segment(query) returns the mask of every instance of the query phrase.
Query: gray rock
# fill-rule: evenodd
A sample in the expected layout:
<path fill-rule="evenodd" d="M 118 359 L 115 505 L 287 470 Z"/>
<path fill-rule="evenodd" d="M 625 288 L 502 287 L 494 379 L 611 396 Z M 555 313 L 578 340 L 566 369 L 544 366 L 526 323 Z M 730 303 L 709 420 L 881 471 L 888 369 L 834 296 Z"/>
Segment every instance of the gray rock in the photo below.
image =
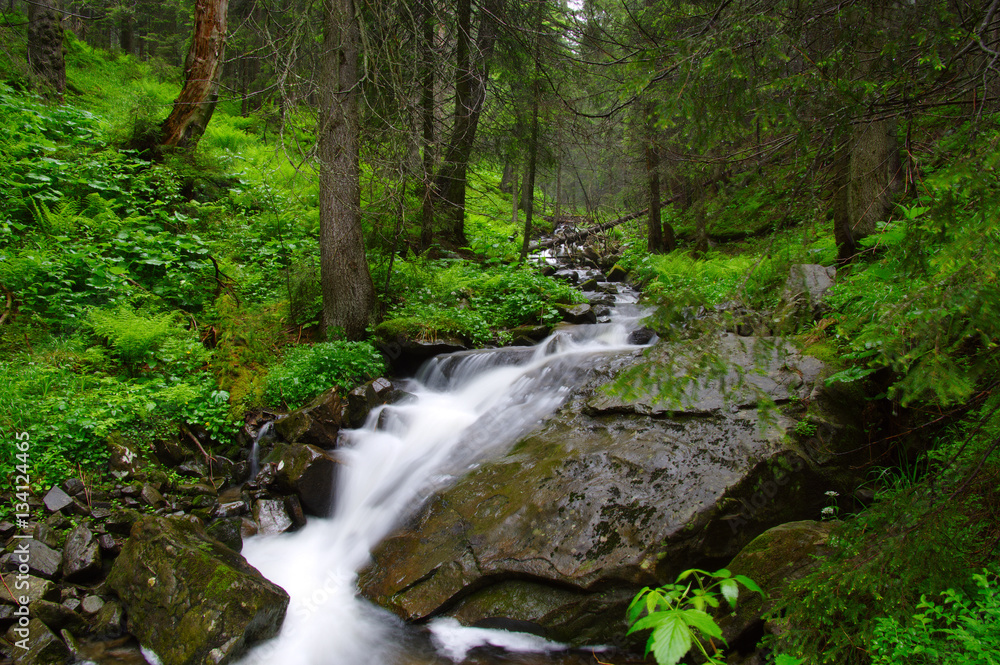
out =
<path fill-rule="evenodd" d="M 246 502 L 241 499 L 240 500 L 220 502 L 215 504 L 212 510 L 212 516 L 219 519 L 245 515 L 250 512 L 249 507 Z"/>
<path fill-rule="evenodd" d="M 730 559 L 757 534 L 776 524 L 818 515 L 829 489 L 844 491 L 861 475 L 866 441 L 858 422 L 858 402 L 822 387 L 822 365 L 776 340 L 752 340 L 731 336 L 720 339 L 714 352 L 733 375 L 688 379 L 680 350 L 663 345 L 651 349 L 638 361 L 606 361 L 556 415 L 526 436 L 506 455 L 486 462 L 434 496 L 372 553 L 373 564 L 359 576 L 361 594 L 410 621 L 445 613 L 468 625 L 489 616 L 539 623 L 558 640 L 592 643 L 613 642 L 624 638 L 624 608 L 641 587 L 669 582 L 682 570 Z M 796 421 L 778 411 L 759 412 L 758 402 L 796 405 L 808 396 L 813 417 L 823 420 L 822 435 L 803 443 L 786 434 Z M 630 394 L 600 389 L 624 365 L 633 377 Z"/>
<path fill-rule="evenodd" d="M 70 496 L 78 496 L 86 493 L 86 486 L 83 481 L 77 478 L 71 478 L 63 481 L 63 488 Z"/>
<path fill-rule="evenodd" d="M 59 575 L 61 568 L 61 553 L 34 539 L 25 539 L 12 542 L 9 553 L 3 556 L 3 569 L 11 571 L 18 570 L 21 564 L 27 565 L 29 572 L 33 575 L 47 579 L 55 579 Z"/>
<path fill-rule="evenodd" d="M 287 609 L 288 594 L 264 578 L 238 554 L 209 537 L 198 525 L 183 519 L 149 516 L 137 522 L 128 541 L 108 576 L 108 584 L 118 595 L 126 609 L 129 631 L 159 656 L 165 665 L 213 662 L 222 665 L 239 657 L 248 647 L 277 633 Z"/>
<path fill-rule="evenodd" d="M 608 272 L 606 281 L 611 282 L 620 282 L 625 280 L 628 276 L 628 272 L 618 264 L 615 264 Z"/>
<path fill-rule="evenodd" d="M 15 525 L 9 521 L 3 520 L 5 521 L 0 521 L 0 539 L 5 541 L 9 538 L 16 533 L 17 529 Z"/>
<path fill-rule="evenodd" d="M 32 533 L 32 537 L 36 540 L 54 549 L 58 548 L 60 543 L 60 536 L 53 528 L 46 524 L 42 523 L 36 525 Z"/>
<path fill-rule="evenodd" d="M 282 533 L 293 527 L 294 523 L 288 513 L 283 500 L 262 499 L 255 502 L 253 508 L 254 519 L 258 526 L 258 534 L 266 536 Z"/>
<path fill-rule="evenodd" d="M 166 501 L 158 489 L 149 483 L 144 483 L 139 496 L 141 503 L 154 509 L 158 509 L 163 507 L 166 505 Z"/>
<path fill-rule="evenodd" d="M 100 576 L 102 569 L 102 563 L 100 545 L 92 532 L 86 526 L 81 525 L 74 528 L 67 536 L 62 558 L 63 574 L 66 580 L 72 582 L 79 582 L 88 581 Z"/>
<path fill-rule="evenodd" d="M 53 486 L 42 499 L 46 509 L 50 512 L 57 512 L 73 504 L 73 498 L 58 486 Z"/>
<path fill-rule="evenodd" d="M 81 611 L 88 615 L 95 615 L 102 609 L 106 602 L 101 597 L 94 595 L 89 595 L 84 597 L 81 603 Z"/>
<path fill-rule="evenodd" d="M 121 544 L 116 540 L 112 534 L 105 533 L 97 536 L 98 545 L 102 553 L 114 556 L 120 552 Z"/>

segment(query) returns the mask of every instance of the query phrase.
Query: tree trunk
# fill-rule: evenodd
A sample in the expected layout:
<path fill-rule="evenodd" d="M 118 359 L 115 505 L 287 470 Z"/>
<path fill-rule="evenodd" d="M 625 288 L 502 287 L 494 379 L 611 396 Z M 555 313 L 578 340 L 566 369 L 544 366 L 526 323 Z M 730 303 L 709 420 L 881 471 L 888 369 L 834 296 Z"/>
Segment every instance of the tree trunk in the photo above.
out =
<path fill-rule="evenodd" d="M 359 33 L 353 0 L 325 0 L 324 50 L 321 62 L 320 87 L 320 114 L 318 132 L 318 151 L 320 162 L 320 237 L 321 285 L 323 305 L 322 326 L 326 336 L 343 333 L 349 340 L 363 337 L 374 315 L 376 303 L 374 289 L 365 252 L 360 213 L 360 194 L 358 80 Z"/>
<path fill-rule="evenodd" d="M 893 196 L 898 185 L 900 164 L 895 122 L 891 120 L 879 120 L 855 126 L 851 141 L 850 158 L 848 170 L 847 209 L 851 235 L 854 243 L 875 232 L 877 222 L 885 220 L 891 209 Z"/>
<path fill-rule="evenodd" d="M 121 51 L 127 54 L 132 54 L 134 46 L 134 23 L 132 15 L 124 15 L 121 19 L 119 27 L 119 42 Z"/>
<path fill-rule="evenodd" d="M 534 189 L 536 172 L 538 145 L 538 125 L 540 86 L 538 82 L 537 61 L 536 62 L 536 78 L 533 86 L 534 90 L 532 105 L 532 116 L 528 150 L 528 163 L 526 177 L 524 197 L 526 202 L 525 213 L 524 236 L 520 256 L 522 262 L 526 259 L 529 247 L 532 225 L 534 205 Z"/>
<path fill-rule="evenodd" d="M 423 191 L 420 245 L 421 251 L 428 249 L 433 241 L 434 210 L 433 179 L 436 158 L 435 149 L 434 115 L 435 111 L 434 86 L 434 20 L 432 0 L 421 0 L 422 15 L 421 66 L 423 72 L 421 98 L 423 165 Z"/>
<path fill-rule="evenodd" d="M 455 94 L 455 119 L 451 137 L 435 182 L 435 192 L 444 213 L 452 219 L 451 234 L 454 241 L 464 245 L 466 241 L 464 232 L 465 196 L 468 163 L 471 155 L 479 120 L 485 100 L 489 66 L 496 40 L 497 28 L 495 17 L 498 11 L 499 0 L 488 1 L 481 13 L 476 55 L 471 54 L 471 0 L 457 0 L 458 33 L 457 50 L 457 72 Z"/>
<path fill-rule="evenodd" d="M 647 250 L 651 253 L 662 253 L 664 248 L 663 235 L 661 221 L 660 196 L 659 163 L 659 154 L 656 144 L 656 134 L 654 110 L 653 104 L 646 104 L 646 123 L 645 159 L 647 179 L 648 208 L 647 225 Z"/>
<path fill-rule="evenodd" d="M 28 62 L 33 72 L 37 75 L 61 97 L 65 89 L 66 80 L 63 50 L 63 29 L 61 23 L 61 16 L 53 0 L 38 0 L 28 4 L 27 53 Z"/>
<path fill-rule="evenodd" d="M 218 88 L 222 70 L 227 25 L 228 0 L 196 0 L 192 43 L 185 62 L 185 83 L 180 94 L 174 103 L 173 110 L 162 124 L 159 145 L 193 149 L 203 134 L 213 114 L 218 98 Z"/>

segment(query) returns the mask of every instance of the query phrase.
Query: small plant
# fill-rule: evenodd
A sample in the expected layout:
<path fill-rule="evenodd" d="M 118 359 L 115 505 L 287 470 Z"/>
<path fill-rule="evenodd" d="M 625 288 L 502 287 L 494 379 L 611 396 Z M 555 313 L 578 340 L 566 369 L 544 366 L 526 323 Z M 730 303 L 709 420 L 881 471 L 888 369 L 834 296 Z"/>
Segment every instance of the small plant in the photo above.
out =
<path fill-rule="evenodd" d="M 882 618 L 877 620 L 872 643 L 872 665 L 919 665 L 945 663 L 957 665 L 989 665 L 1000 662 L 1000 587 L 997 576 L 985 570 L 982 574 L 972 575 L 978 589 L 974 598 L 969 598 L 960 592 L 950 588 L 941 594 L 940 601 L 936 602 L 923 595 L 917 606 L 918 611 L 907 620 L 902 622 L 892 618 Z"/>
<path fill-rule="evenodd" d="M 806 438 L 816 435 L 817 430 L 817 424 L 809 420 L 801 420 L 796 423 L 795 432 L 798 436 Z"/>
<path fill-rule="evenodd" d="M 821 516 L 822 520 L 833 520 L 837 518 L 839 511 L 839 507 L 837 504 L 837 498 L 840 496 L 838 492 L 831 490 L 824 493 L 830 500 L 830 504 L 823 508 L 821 512 Z"/>
<path fill-rule="evenodd" d="M 763 594 L 762 590 L 750 579 L 742 575 L 732 575 L 730 571 L 722 569 L 712 573 L 696 569 L 681 572 L 675 583 L 655 589 L 646 587 L 637 594 L 628 607 L 627 616 L 630 625 L 629 634 L 642 630 L 652 630 L 646 649 L 646 654 L 652 652 L 659 665 L 676 665 L 694 646 L 711 665 L 723 665 L 725 661 L 715 647 L 714 639 L 725 644 L 720 627 L 706 609 L 720 607 L 719 593 L 733 608 L 738 597 L 740 584 L 752 591 Z M 706 586 L 705 578 L 716 580 Z M 640 618 L 644 611 L 647 616 Z"/>
<path fill-rule="evenodd" d="M 333 387 L 346 391 L 359 383 L 379 375 L 385 370 L 383 356 L 368 342 L 357 342 L 335 341 L 293 348 L 281 363 L 272 368 L 268 375 L 264 396 L 269 403 L 275 404 L 284 403 L 294 409 Z"/>

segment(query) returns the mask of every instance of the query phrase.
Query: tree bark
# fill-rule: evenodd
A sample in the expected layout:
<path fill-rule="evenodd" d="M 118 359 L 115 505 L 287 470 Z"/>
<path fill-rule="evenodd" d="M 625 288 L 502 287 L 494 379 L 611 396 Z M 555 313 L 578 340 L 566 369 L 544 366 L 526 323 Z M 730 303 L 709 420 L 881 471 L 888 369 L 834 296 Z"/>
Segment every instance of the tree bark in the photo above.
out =
<path fill-rule="evenodd" d="M 443 213 L 451 219 L 450 235 L 455 242 L 464 245 L 466 241 L 464 228 L 465 206 L 465 194 L 468 163 L 471 155 L 479 120 L 485 101 L 489 67 L 496 40 L 497 26 L 494 17 L 498 10 L 499 0 L 490 0 L 481 13 L 476 54 L 471 53 L 471 0 L 457 0 L 458 36 L 456 55 L 458 62 L 455 95 L 455 119 L 451 137 L 435 182 L 435 193 Z"/>
<path fill-rule="evenodd" d="M 66 80 L 63 47 L 64 32 L 61 23 L 61 17 L 53 0 L 38 0 L 28 4 L 27 55 L 28 62 L 33 72 L 37 75 L 61 97 L 65 89 Z"/>
<path fill-rule="evenodd" d="M 320 169 L 320 249 L 321 287 L 323 304 L 322 327 L 326 337 L 341 333 L 349 339 L 361 339 L 374 317 L 376 302 L 373 284 L 365 252 L 360 213 L 360 195 L 358 82 L 359 32 L 353 0 L 325 0 L 324 50 L 321 62 L 320 87 L 320 112 L 318 132 Z"/>
<path fill-rule="evenodd" d="M 228 0 L 196 0 L 192 43 L 185 61 L 185 83 L 180 94 L 174 103 L 172 111 L 161 126 L 159 145 L 167 147 L 194 148 L 206 129 L 216 106 L 224 54 L 227 24 Z"/>
<path fill-rule="evenodd" d="M 421 46 L 422 89 L 421 93 L 423 189 L 422 212 L 420 244 L 421 251 L 428 249 L 433 241 L 434 210 L 433 181 L 436 157 L 434 123 L 435 117 L 434 80 L 434 20 L 432 0 L 421 0 L 422 37 Z"/>
<path fill-rule="evenodd" d="M 647 180 L 647 195 L 648 205 L 647 228 L 647 250 L 651 253 L 662 253 L 664 248 L 661 220 L 659 166 L 659 154 L 656 144 L 655 112 L 653 104 L 649 102 L 646 106 L 645 130 L 646 138 L 644 149 Z"/>

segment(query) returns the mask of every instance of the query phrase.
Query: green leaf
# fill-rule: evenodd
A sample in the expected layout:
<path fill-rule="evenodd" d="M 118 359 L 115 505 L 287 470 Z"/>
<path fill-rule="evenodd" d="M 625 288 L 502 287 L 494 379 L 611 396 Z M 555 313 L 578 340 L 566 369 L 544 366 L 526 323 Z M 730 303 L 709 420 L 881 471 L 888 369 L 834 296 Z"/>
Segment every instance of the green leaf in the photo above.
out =
<path fill-rule="evenodd" d="M 652 651 L 659 665 L 676 665 L 691 648 L 692 638 L 690 629 L 684 620 L 680 613 L 672 613 L 671 616 L 666 617 L 654 631 L 651 637 Z"/>
<path fill-rule="evenodd" d="M 738 583 L 733 579 L 725 579 L 720 582 L 720 589 L 724 597 L 731 606 L 735 607 L 739 594 Z"/>
<path fill-rule="evenodd" d="M 800 665 L 806 660 L 804 659 L 796 658 L 786 654 L 779 654 L 775 660 L 775 665 Z"/>
<path fill-rule="evenodd" d="M 722 639 L 722 633 L 721 629 L 710 615 L 705 612 L 697 610 L 687 610 L 682 612 L 682 616 L 688 625 L 699 629 L 705 635 L 717 639 Z"/>
<path fill-rule="evenodd" d="M 746 576 L 742 575 L 737 575 L 732 579 L 742 584 L 748 589 L 760 594 L 762 597 L 766 595 L 761 588 L 753 580 Z"/>

